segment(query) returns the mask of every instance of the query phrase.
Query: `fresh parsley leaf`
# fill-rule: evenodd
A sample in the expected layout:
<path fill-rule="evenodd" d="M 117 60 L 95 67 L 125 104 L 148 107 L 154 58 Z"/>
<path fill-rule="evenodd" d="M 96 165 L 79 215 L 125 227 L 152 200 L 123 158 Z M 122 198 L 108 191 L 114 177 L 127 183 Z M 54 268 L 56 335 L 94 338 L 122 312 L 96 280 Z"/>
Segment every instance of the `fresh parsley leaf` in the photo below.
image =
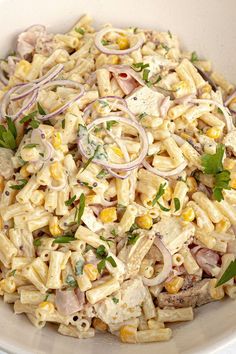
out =
<path fill-rule="evenodd" d="M 108 256 L 105 260 L 109 262 L 112 266 L 113 267 L 117 267 L 117 265 L 115 261 L 112 256 Z"/>
<path fill-rule="evenodd" d="M 161 184 L 158 191 L 157 192 L 156 196 L 155 197 L 152 202 L 152 206 L 154 206 L 165 192 L 165 189 L 166 183 L 162 184 Z"/>
<path fill-rule="evenodd" d="M 40 123 L 38 120 L 34 119 L 28 124 L 34 129 L 37 129 L 39 127 Z"/>
<path fill-rule="evenodd" d="M 44 116 L 45 114 L 46 116 L 46 113 L 42 106 L 41 106 L 39 102 L 37 102 L 37 106 L 39 114 Z"/>
<path fill-rule="evenodd" d="M 219 114 L 223 114 L 223 112 L 218 106 L 217 111 Z"/>
<path fill-rule="evenodd" d="M 48 299 L 50 295 L 51 294 L 47 294 L 45 297 L 44 301 L 45 303 Z"/>
<path fill-rule="evenodd" d="M 72 236 L 68 236 L 64 235 L 66 236 L 60 236 L 55 238 L 53 242 L 53 244 L 61 244 L 68 243 L 72 241 L 77 240 Z"/>
<path fill-rule="evenodd" d="M 109 106 L 109 103 L 107 101 L 103 100 L 99 100 L 99 102 L 102 106 L 104 108 Z"/>
<path fill-rule="evenodd" d="M 102 271 L 105 267 L 106 266 L 105 259 L 102 259 L 97 265 L 98 272 L 101 273 Z"/>
<path fill-rule="evenodd" d="M 106 40 L 102 39 L 101 42 L 103 46 L 106 46 L 110 44 L 110 42 Z"/>
<path fill-rule="evenodd" d="M 212 155 L 213 154 L 204 154 L 202 157 L 202 162 L 203 170 L 205 174 L 212 174 L 214 175 L 220 172 L 222 172 L 223 168 L 223 166 L 222 161 L 225 149 L 223 144 L 218 144 L 217 148 L 216 149 L 216 153 Z"/>
<path fill-rule="evenodd" d="M 117 124 L 117 122 L 113 120 L 112 121 L 108 121 L 106 125 L 107 130 L 111 130 L 112 126 Z"/>
<path fill-rule="evenodd" d="M 75 195 L 69 199 L 66 201 L 65 202 L 66 207 L 67 206 L 71 206 L 76 199 L 76 195 Z"/>
<path fill-rule="evenodd" d="M 117 237 L 118 235 L 117 231 L 114 229 L 113 230 L 112 228 L 111 233 L 114 237 Z"/>
<path fill-rule="evenodd" d="M 103 169 L 97 174 L 96 178 L 101 179 L 103 179 L 105 177 L 109 174 L 107 171 L 108 170 Z"/>
<path fill-rule="evenodd" d="M 63 119 L 61 123 L 62 129 L 65 129 L 65 119 Z"/>
<path fill-rule="evenodd" d="M 41 246 L 41 241 L 38 237 L 38 239 L 34 239 L 33 244 L 36 248 L 37 247 Z"/>
<path fill-rule="evenodd" d="M 179 210 L 180 208 L 180 200 L 178 198 L 174 198 L 175 212 Z"/>
<path fill-rule="evenodd" d="M 133 233 L 135 234 L 129 234 L 128 239 L 128 240 L 127 244 L 130 245 L 134 245 L 138 239 L 139 238 L 139 234 L 137 233 Z"/>
<path fill-rule="evenodd" d="M 67 275 L 66 279 L 66 283 L 71 287 L 76 288 L 78 286 L 77 282 L 73 276 L 69 274 L 70 275 Z"/>
<path fill-rule="evenodd" d="M 8 129 L 2 125 L 0 125 L 0 146 L 5 148 L 14 150 L 17 147 L 16 140 L 17 133 L 15 125 L 11 118 L 7 117 L 7 119 L 6 117 Z"/>
<path fill-rule="evenodd" d="M 131 233 L 136 230 L 139 229 L 139 226 L 135 223 L 134 222 L 130 228 L 129 232 Z"/>
<path fill-rule="evenodd" d="M 223 189 L 230 189 L 229 185 L 230 179 L 230 172 L 227 170 L 223 170 L 223 171 L 215 175 L 215 185 L 213 189 L 213 195 L 216 201 L 217 200 L 219 202 L 224 199 L 222 193 Z"/>
<path fill-rule="evenodd" d="M 83 35 L 85 34 L 85 30 L 80 27 L 77 27 L 76 29 L 75 27 L 75 31 L 80 34 Z"/>
<path fill-rule="evenodd" d="M 149 67 L 149 64 L 145 64 L 142 62 L 137 63 L 132 64 L 132 66 L 131 66 L 136 72 L 140 72 L 144 69 Z"/>
<path fill-rule="evenodd" d="M 216 285 L 216 287 L 222 285 L 231 279 L 236 276 L 236 260 L 232 261 L 231 262 L 219 280 Z"/>
<path fill-rule="evenodd" d="M 35 112 L 32 112 L 24 117 L 20 120 L 20 124 L 23 124 L 32 120 L 33 119 L 34 119 L 38 112 L 37 111 L 33 111 Z"/>
<path fill-rule="evenodd" d="M 17 132 L 16 127 L 14 123 L 10 117 L 6 117 L 6 121 L 7 121 L 8 128 L 16 140 L 17 134 Z"/>
<path fill-rule="evenodd" d="M 85 196 L 83 192 L 80 196 L 79 204 L 79 208 L 77 208 L 78 212 L 77 219 L 77 224 L 80 225 L 81 223 L 81 219 L 83 215 L 85 206 Z"/>
<path fill-rule="evenodd" d="M 172 36 L 172 32 L 171 34 L 170 30 L 168 30 L 168 34 L 171 40 L 173 37 Z"/>
<path fill-rule="evenodd" d="M 88 159 L 83 168 L 82 172 L 87 168 L 92 161 L 96 155 L 98 151 L 99 147 L 98 145 L 95 150 L 93 155 Z"/>
<path fill-rule="evenodd" d="M 145 68 L 143 71 L 143 79 L 147 84 L 149 81 L 148 77 L 149 77 L 150 70 Z"/>
<path fill-rule="evenodd" d="M 97 258 L 98 258 L 102 259 L 107 257 L 107 253 L 108 254 L 104 245 L 100 245 L 96 250 L 96 254 Z"/>
<path fill-rule="evenodd" d="M 195 51 L 191 53 L 191 58 L 190 60 L 193 64 L 194 62 L 199 60 L 197 53 Z"/>
<path fill-rule="evenodd" d="M 78 275 L 82 275 L 83 273 L 83 269 L 84 263 L 83 259 L 81 259 L 77 261 L 75 265 L 75 274 Z"/>
<path fill-rule="evenodd" d="M 119 303 L 119 299 L 118 299 L 114 297 L 113 296 L 112 300 L 115 304 Z"/>
<path fill-rule="evenodd" d="M 35 144 L 31 143 L 33 144 L 28 144 L 23 147 L 25 149 L 30 149 L 35 147 L 39 145 L 40 144 Z"/>
<path fill-rule="evenodd" d="M 100 236 L 100 239 L 108 244 L 108 246 L 110 246 L 109 242 L 114 243 L 114 241 L 109 239 L 104 238 L 106 237 Z"/>
<path fill-rule="evenodd" d="M 21 184 L 13 185 L 10 186 L 11 189 L 15 190 L 19 190 L 23 189 L 23 188 L 28 182 L 28 180 L 24 179 L 20 179 L 17 181 L 21 182 Z"/>
<path fill-rule="evenodd" d="M 11 276 L 15 276 L 16 270 L 16 269 L 13 270 L 7 275 Z"/>

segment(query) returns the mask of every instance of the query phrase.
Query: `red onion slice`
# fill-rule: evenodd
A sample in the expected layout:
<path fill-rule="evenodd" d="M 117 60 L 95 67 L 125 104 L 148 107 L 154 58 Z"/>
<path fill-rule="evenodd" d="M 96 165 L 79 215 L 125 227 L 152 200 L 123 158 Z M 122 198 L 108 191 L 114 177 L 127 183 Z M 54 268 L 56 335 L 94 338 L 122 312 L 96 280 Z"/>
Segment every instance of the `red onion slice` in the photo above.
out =
<path fill-rule="evenodd" d="M 179 166 L 169 171 L 161 171 L 156 168 L 152 167 L 146 160 L 143 160 L 142 164 L 147 170 L 158 176 L 165 177 L 172 176 L 176 175 L 180 173 L 184 170 L 187 165 L 187 163 L 186 161 L 182 162 Z"/>
<path fill-rule="evenodd" d="M 107 116 L 105 117 L 96 119 L 90 124 L 87 127 L 88 132 L 90 131 L 96 126 L 100 124 L 108 122 L 112 120 L 129 125 L 133 127 L 138 131 L 141 141 L 142 145 L 142 149 L 139 156 L 134 160 L 130 162 L 126 163 L 117 164 L 106 162 L 104 162 L 95 158 L 93 160 L 94 163 L 104 166 L 104 167 L 116 170 L 124 170 L 128 171 L 133 169 L 141 163 L 147 154 L 148 150 L 148 139 L 145 131 L 141 125 L 127 118 L 115 116 Z M 86 159 L 90 159 L 88 158 L 92 157 L 87 155 L 81 142 L 79 138 L 78 142 L 78 146 L 81 153 Z"/>
<path fill-rule="evenodd" d="M 162 270 L 156 277 L 149 279 L 145 277 L 143 277 L 143 283 L 147 286 L 153 286 L 158 285 L 164 282 L 168 277 L 172 269 L 172 257 L 169 251 L 158 236 L 156 235 L 154 242 L 155 246 L 159 249 L 163 257 L 163 268 Z"/>
<path fill-rule="evenodd" d="M 112 49 L 107 47 L 102 44 L 102 40 L 105 35 L 110 32 L 116 32 L 125 35 L 127 34 L 127 32 L 121 29 L 117 28 L 104 28 L 96 34 L 95 39 L 95 45 L 100 52 L 110 55 L 125 55 L 137 50 L 141 47 L 143 43 L 143 39 L 142 38 L 137 36 L 137 43 L 132 47 L 124 50 L 118 49 Z"/>
<path fill-rule="evenodd" d="M 64 105 L 55 111 L 40 117 L 37 119 L 44 121 L 44 120 L 48 120 L 53 117 L 62 113 L 70 106 L 81 98 L 84 94 L 84 86 L 79 83 L 75 81 L 69 80 L 56 80 L 49 82 L 43 86 L 43 89 L 46 89 L 52 86 L 63 86 L 72 87 L 76 89 L 80 89 L 80 93 L 73 98 Z"/>

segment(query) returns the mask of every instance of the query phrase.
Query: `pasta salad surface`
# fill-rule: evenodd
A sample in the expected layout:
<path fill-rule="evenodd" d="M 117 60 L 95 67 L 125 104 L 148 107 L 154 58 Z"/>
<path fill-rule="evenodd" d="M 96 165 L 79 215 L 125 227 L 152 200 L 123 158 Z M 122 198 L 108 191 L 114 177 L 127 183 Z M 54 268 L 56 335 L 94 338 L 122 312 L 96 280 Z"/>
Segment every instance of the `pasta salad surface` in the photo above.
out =
<path fill-rule="evenodd" d="M 236 253 L 236 136 L 234 123 L 236 112 L 236 92 L 234 86 L 212 69 L 211 61 L 200 59 L 196 52 L 186 52 L 180 49 L 178 38 L 173 33 L 131 27 L 122 29 L 107 24 L 95 31 L 90 16 L 84 15 L 66 34 L 51 34 L 41 25 L 33 25 L 18 36 L 16 50 L 0 62 L 0 293 L 4 302 L 13 304 L 15 314 L 24 313 L 35 327 L 42 328 L 49 322 L 57 323 L 59 333 L 81 339 L 93 337 L 96 331 L 113 333 L 126 343 L 136 343 L 166 341 L 172 337 L 171 322 L 188 321 L 193 320 L 195 307 L 228 297 L 235 299 Z"/>

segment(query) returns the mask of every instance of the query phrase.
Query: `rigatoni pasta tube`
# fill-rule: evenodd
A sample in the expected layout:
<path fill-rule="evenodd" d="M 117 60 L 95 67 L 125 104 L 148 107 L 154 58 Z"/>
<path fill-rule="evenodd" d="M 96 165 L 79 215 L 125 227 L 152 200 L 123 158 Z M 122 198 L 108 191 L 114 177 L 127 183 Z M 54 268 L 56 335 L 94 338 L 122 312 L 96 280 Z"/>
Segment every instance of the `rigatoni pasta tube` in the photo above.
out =
<path fill-rule="evenodd" d="M 112 279 L 96 287 L 91 289 L 86 292 L 86 296 L 89 303 L 93 305 L 94 304 L 99 301 L 110 295 L 114 292 L 118 290 L 119 290 L 120 286 L 119 281 L 113 278 Z"/>
<path fill-rule="evenodd" d="M 49 288 L 54 289 L 59 289 L 61 286 L 61 275 L 62 265 L 64 261 L 64 253 L 57 251 L 51 251 L 50 255 L 50 259 L 48 273 L 46 286 Z"/>
<path fill-rule="evenodd" d="M 193 320 L 194 316 L 193 309 L 192 307 L 185 307 L 187 308 L 171 309 L 163 309 L 157 308 L 157 315 L 158 321 L 163 322 L 174 322 L 189 321 Z"/>

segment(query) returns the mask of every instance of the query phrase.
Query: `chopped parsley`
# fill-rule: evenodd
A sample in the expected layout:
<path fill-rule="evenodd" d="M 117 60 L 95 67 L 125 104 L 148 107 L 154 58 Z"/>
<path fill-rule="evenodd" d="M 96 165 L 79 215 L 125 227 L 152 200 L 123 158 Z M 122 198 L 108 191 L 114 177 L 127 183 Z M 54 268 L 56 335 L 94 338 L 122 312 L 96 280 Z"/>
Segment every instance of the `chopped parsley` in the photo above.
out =
<path fill-rule="evenodd" d="M 99 147 L 98 145 L 95 150 L 93 155 L 88 159 L 83 168 L 82 172 L 86 169 L 95 157 L 98 151 Z"/>
<path fill-rule="evenodd" d="M 134 245 L 138 239 L 139 238 L 139 234 L 137 233 L 133 233 L 135 234 L 129 234 L 128 236 L 128 240 L 127 244 L 130 245 Z"/>
<path fill-rule="evenodd" d="M 148 79 L 150 71 L 150 70 L 145 68 L 143 71 L 143 81 L 144 79 L 145 83 L 149 83 L 149 79 Z"/>
<path fill-rule="evenodd" d="M 53 242 L 53 244 L 61 244 L 68 243 L 72 241 L 73 241 L 77 240 L 71 235 L 63 235 L 65 236 L 60 236 L 55 238 Z"/>
<path fill-rule="evenodd" d="M 101 259 L 107 256 L 108 253 L 107 252 L 104 245 L 100 245 L 96 250 L 96 254 L 97 258 L 100 258 Z"/>
<path fill-rule="evenodd" d="M 108 246 L 110 246 L 109 242 L 114 243 L 114 241 L 110 239 L 106 239 L 105 237 L 101 236 L 100 235 L 100 239 L 108 244 Z"/>
<path fill-rule="evenodd" d="M 219 114 L 223 114 L 223 112 L 218 106 L 217 111 Z"/>
<path fill-rule="evenodd" d="M 117 124 L 117 122 L 113 120 L 109 121 L 108 121 L 106 125 L 106 129 L 109 130 L 111 130 L 112 126 Z"/>
<path fill-rule="evenodd" d="M 46 113 L 42 106 L 41 106 L 39 102 L 37 102 L 38 113 L 41 115 L 44 115 L 42 116 L 46 115 Z"/>
<path fill-rule="evenodd" d="M 159 206 L 161 210 L 166 212 L 170 210 L 171 209 L 166 208 L 162 205 L 160 203 L 158 200 L 160 199 L 165 192 L 165 189 L 166 183 L 160 185 L 159 190 L 158 190 L 156 195 L 152 202 L 152 206 L 155 206 L 153 205 L 158 204 L 158 206 Z"/>
<path fill-rule="evenodd" d="M 27 115 L 20 120 L 20 124 L 29 123 L 29 124 L 33 129 L 37 129 L 39 127 L 40 123 L 40 121 L 38 121 L 35 117 L 37 116 L 38 112 L 39 111 L 35 111 L 33 112 L 32 112 Z"/>
<path fill-rule="evenodd" d="M 25 149 L 30 149 L 38 146 L 40 144 L 35 144 L 31 143 L 33 144 L 28 144 L 23 147 Z"/>
<path fill-rule="evenodd" d="M 23 188 L 28 182 L 28 180 L 24 179 L 20 179 L 17 181 L 21 182 L 21 184 L 13 185 L 10 186 L 11 189 L 15 190 L 19 190 L 23 189 Z"/>
<path fill-rule="evenodd" d="M 38 239 L 34 239 L 33 244 L 36 248 L 37 247 L 41 246 L 41 241 L 38 237 Z"/>
<path fill-rule="evenodd" d="M 81 259 L 77 261 L 75 265 L 75 274 L 78 275 L 82 275 L 83 273 L 84 260 L 82 259 Z"/>
<path fill-rule="evenodd" d="M 88 184 L 90 183 L 86 182 L 79 181 L 79 184 L 86 187 L 91 190 L 94 188 Z"/>
<path fill-rule="evenodd" d="M 149 66 L 149 64 L 145 64 L 142 62 L 137 63 L 132 64 L 132 66 L 131 66 L 136 72 L 140 72 L 146 68 L 150 67 Z"/>
<path fill-rule="evenodd" d="M 85 196 L 83 192 L 80 196 L 79 204 L 79 208 L 76 207 L 75 220 L 76 220 L 78 225 L 82 224 L 81 223 L 81 219 L 83 215 L 85 207 Z"/>
<path fill-rule="evenodd" d="M 112 300 L 116 305 L 119 301 L 120 300 L 115 297 L 113 297 Z"/>
<path fill-rule="evenodd" d="M 106 40 L 102 39 L 101 42 L 103 46 L 106 46 L 110 44 L 110 42 Z"/>
<path fill-rule="evenodd" d="M 148 113 L 144 112 L 140 114 L 139 113 L 138 118 L 139 120 L 143 119 L 143 118 L 148 115 L 146 114 Z"/>
<path fill-rule="evenodd" d="M 82 35 L 84 35 L 85 34 L 85 30 L 80 27 L 76 27 L 75 30 L 76 32 Z"/>
<path fill-rule="evenodd" d="M 67 283 L 70 287 L 75 288 L 78 286 L 77 282 L 73 276 L 74 275 L 69 275 L 71 274 L 67 275 L 66 280 L 66 285 Z"/>
<path fill-rule="evenodd" d="M 104 269 L 106 265 L 106 261 L 110 263 L 113 267 L 117 267 L 117 265 L 115 261 L 112 256 L 108 256 L 108 254 L 107 250 L 106 250 L 104 245 L 100 245 L 96 250 L 96 254 L 97 258 L 101 259 L 101 261 L 97 264 L 97 268 L 99 272 L 100 273 L 101 273 L 103 269 Z"/>
<path fill-rule="evenodd" d="M 117 231 L 114 229 L 113 230 L 112 228 L 111 233 L 114 237 L 117 237 L 118 235 Z"/>
<path fill-rule="evenodd" d="M 161 44 L 162 48 L 166 50 L 167 53 L 170 49 L 166 44 L 162 43 Z"/>
<path fill-rule="evenodd" d="M 190 61 L 193 63 L 199 60 L 197 53 L 195 51 L 191 53 L 191 57 Z"/>
<path fill-rule="evenodd" d="M 178 198 L 174 198 L 175 212 L 179 210 L 180 208 L 180 200 Z"/>
<path fill-rule="evenodd" d="M 76 199 L 76 195 L 75 195 L 69 199 L 66 201 L 65 202 L 66 207 L 67 206 L 71 206 Z"/>
<path fill-rule="evenodd" d="M 108 175 L 110 174 L 106 171 L 108 170 L 103 169 L 97 174 L 96 178 L 101 179 L 102 179 Z"/>
<path fill-rule="evenodd" d="M 16 270 L 15 268 L 14 270 L 12 270 L 9 274 L 9 276 L 15 276 Z"/>
<path fill-rule="evenodd" d="M 236 276 L 236 260 L 232 261 L 231 262 L 219 280 L 216 285 L 216 287 L 222 285 L 231 279 Z"/>
<path fill-rule="evenodd" d="M 104 108 L 109 106 L 109 103 L 107 101 L 103 100 L 99 100 L 99 102 L 102 106 Z"/>
<path fill-rule="evenodd" d="M 61 123 L 62 129 L 65 129 L 65 119 L 63 119 Z"/>
<path fill-rule="evenodd" d="M 223 194 L 222 193 L 223 189 L 230 189 L 229 185 L 230 179 L 230 173 L 228 170 L 224 170 L 222 161 L 223 159 L 225 148 L 223 144 L 218 144 L 215 154 L 204 154 L 202 157 L 202 161 L 203 171 L 205 174 L 209 174 L 214 176 L 215 178 L 213 193 L 214 198 L 219 202 L 224 199 L 223 198 Z"/>
<path fill-rule="evenodd" d="M 170 30 L 168 30 L 168 34 L 171 40 L 173 38 L 172 33 L 171 34 Z"/>
<path fill-rule="evenodd" d="M 6 117 L 7 125 L 7 129 L 5 126 L 1 125 L 0 126 L 0 147 L 1 147 L 14 150 L 17 146 L 16 141 L 17 133 L 16 128 L 14 123 L 11 119 L 10 117 Z"/>

